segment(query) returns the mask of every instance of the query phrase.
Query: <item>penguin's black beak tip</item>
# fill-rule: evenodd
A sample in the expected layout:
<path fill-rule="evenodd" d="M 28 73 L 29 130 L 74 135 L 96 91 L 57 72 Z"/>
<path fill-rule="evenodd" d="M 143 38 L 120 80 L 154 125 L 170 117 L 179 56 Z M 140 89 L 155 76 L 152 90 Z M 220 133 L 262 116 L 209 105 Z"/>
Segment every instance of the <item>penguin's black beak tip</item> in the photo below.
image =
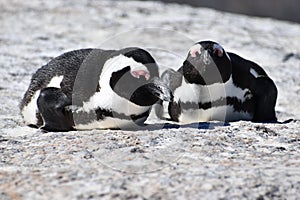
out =
<path fill-rule="evenodd" d="M 156 77 L 154 78 L 153 78 L 151 82 L 152 82 L 151 93 L 155 96 L 161 100 L 169 102 L 173 101 L 174 96 L 170 88 L 160 79 Z"/>

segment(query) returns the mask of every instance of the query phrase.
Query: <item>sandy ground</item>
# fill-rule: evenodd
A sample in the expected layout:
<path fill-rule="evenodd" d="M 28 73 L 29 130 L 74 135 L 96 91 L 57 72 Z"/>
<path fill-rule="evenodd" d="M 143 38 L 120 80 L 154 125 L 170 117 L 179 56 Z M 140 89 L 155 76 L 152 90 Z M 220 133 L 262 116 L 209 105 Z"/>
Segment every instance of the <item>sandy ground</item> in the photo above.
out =
<path fill-rule="evenodd" d="M 154 2 L 76 1 L 34 1 L 2 0 L 0 4 L 0 109 L 0 199 L 300 199 L 300 45 L 300 25 L 270 19 L 256 18 L 218 12 L 212 10 L 179 5 Z M 46 133 L 24 126 L 19 113 L 18 104 L 28 86 L 32 74 L 53 57 L 69 50 L 90 47 L 112 48 L 116 49 L 128 46 L 137 46 L 149 49 L 162 68 L 169 67 L 178 68 L 183 60 L 189 48 L 195 41 L 209 39 L 217 41 L 226 48 L 260 64 L 276 82 L 279 92 L 276 110 L 279 121 L 294 119 L 286 124 L 261 124 L 241 121 L 224 125 L 217 122 L 190 125 L 179 128 L 161 129 L 159 126 L 140 131 L 102 131 L 98 130 L 61 133 Z"/>

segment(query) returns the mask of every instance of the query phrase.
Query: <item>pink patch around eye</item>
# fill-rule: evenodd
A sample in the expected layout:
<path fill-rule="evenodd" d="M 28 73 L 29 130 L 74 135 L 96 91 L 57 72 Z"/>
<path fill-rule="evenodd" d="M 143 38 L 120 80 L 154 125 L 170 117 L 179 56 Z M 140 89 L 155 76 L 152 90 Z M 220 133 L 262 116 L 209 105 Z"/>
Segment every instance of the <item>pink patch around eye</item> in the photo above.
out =
<path fill-rule="evenodd" d="M 192 57 L 196 57 L 197 56 L 196 53 L 198 52 L 200 55 L 201 53 L 200 49 L 196 49 L 190 52 L 190 53 Z"/>
<path fill-rule="evenodd" d="M 218 56 L 221 57 L 223 56 L 223 50 L 219 48 L 215 48 L 214 51 L 215 54 L 216 52 Z"/>
<path fill-rule="evenodd" d="M 199 56 L 201 53 L 201 46 L 200 45 L 196 45 L 191 48 L 189 54 L 190 52 L 191 57 L 196 57 L 198 52 Z"/>
<path fill-rule="evenodd" d="M 132 71 L 131 73 L 134 77 L 139 78 L 141 77 L 139 76 L 144 76 L 146 80 L 149 80 L 151 76 L 150 76 L 149 72 L 148 72 L 144 70 L 134 70 L 136 71 Z"/>

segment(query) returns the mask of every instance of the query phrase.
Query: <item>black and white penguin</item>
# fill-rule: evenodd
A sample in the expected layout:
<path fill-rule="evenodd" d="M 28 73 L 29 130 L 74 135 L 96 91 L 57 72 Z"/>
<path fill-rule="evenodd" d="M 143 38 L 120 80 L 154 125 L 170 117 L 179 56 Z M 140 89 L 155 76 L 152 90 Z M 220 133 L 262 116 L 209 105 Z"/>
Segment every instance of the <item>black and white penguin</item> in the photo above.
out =
<path fill-rule="evenodd" d="M 168 112 L 170 120 L 184 124 L 209 121 L 214 120 L 227 122 L 241 120 L 249 120 L 257 122 L 272 122 L 277 120 L 275 114 L 275 107 L 277 96 L 277 89 L 274 83 L 260 66 L 233 53 L 226 52 L 222 46 L 215 42 L 211 41 L 200 41 L 190 48 L 188 55 L 182 66 L 176 71 L 169 69 L 162 74 L 162 78 L 172 91 L 174 96 L 174 100 L 168 104 Z"/>
<path fill-rule="evenodd" d="M 131 47 L 119 50 L 81 49 L 65 53 L 53 59 L 48 63 L 40 68 L 32 77 L 29 87 L 25 94 L 20 106 L 21 110 L 21 114 L 26 124 L 31 126 L 40 127 L 48 131 L 64 131 L 86 129 L 119 129 L 131 127 L 133 125 L 142 125 L 148 116 L 152 105 L 156 103 L 159 99 L 168 101 L 173 97 L 166 85 L 161 82 L 159 78 L 158 67 L 154 59 L 147 51 L 140 48 Z"/>

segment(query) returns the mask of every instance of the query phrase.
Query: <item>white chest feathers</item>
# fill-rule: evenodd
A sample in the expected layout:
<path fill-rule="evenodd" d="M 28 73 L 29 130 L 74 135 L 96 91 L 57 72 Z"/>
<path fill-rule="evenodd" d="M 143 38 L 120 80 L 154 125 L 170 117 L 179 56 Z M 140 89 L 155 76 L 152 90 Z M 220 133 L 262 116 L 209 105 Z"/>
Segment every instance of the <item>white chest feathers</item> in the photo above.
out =
<path fill-rule="evenodd" d="M 231 97 L 242 103 L 252 98 L 252 94 L 250 93 L 249 89 L 242 89 L 237 87 L 233 82 L 231 77 L 227 82 L 223 83 L 217 83 L 210 85 L 203 86 L 201 85 L 188 83 L 184 80 L 182 81 L 182 85 L 174 91 L 174 101 L 179 103 L 183 105 L 194 105 L 192 106 L 181 107 L 181 113 L 179 116 L 179 123 L 184 124 L 198 122 L 204 122 L 213 120 L 224 121 L 232 121 L 241 119 L 248 120 L 252 119 L 252 114 L 247 112 L 241 111 L 235 111 L 234 106 L 226 103 L 226 99 Z M 202 107 L 198 105 L 205 105 Z M 218 103 L 223 102 L 225 103 Z"/>
<path fill-rule="evenodd" d="M 151 108 L 148 106 L 141 106 L 137 105 L 122 97 L 116 94 L 111 88 L 107 87 L 102 87 L 100 91 L 95 93 L 87 102 L 83 102 L 83 107 L 77 110 L 84 113 L 95 112 L 99 108 L 115 112 L 122 115 L 127 116 L 139 115 L 149 110 Z M 101 120 L 94 119 L 88 123 L 84 124 L 75 121 L 75 128 L 79 130 L 90 129 L 98 129 L 121 128 L 132 128 L 137 126 L 132 120 L 128 119 L 122 119 L 115 116 L 107 117 Z"/>

